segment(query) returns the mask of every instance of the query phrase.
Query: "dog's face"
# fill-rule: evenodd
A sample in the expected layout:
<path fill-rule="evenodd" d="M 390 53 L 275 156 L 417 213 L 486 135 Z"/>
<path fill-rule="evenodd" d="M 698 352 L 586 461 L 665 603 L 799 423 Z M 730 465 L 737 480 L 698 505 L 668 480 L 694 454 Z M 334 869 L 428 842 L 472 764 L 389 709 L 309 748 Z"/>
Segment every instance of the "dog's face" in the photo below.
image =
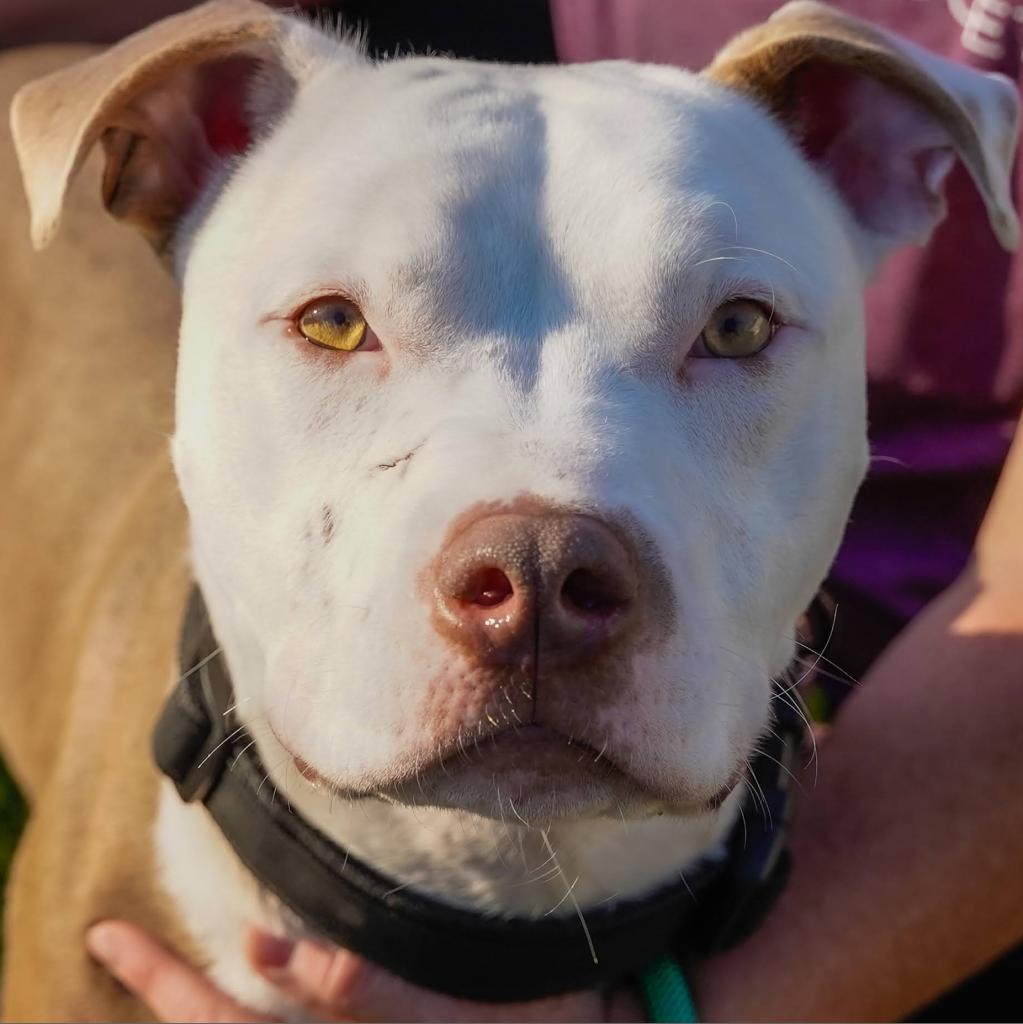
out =
<path fill-rule="evenodd" d="M 277 117 L 271 131 L 192 205 L 177 232 L 184 301 L 174 460 L 192 522 L 196 567 L 237 684 L 240 712 L 256 729 L 269 764 L 291 758 L 305 775 L 347 793 L 526 817 L 708 811 L 735 786 L 768 719 L 772 681 L 793 658 L 793 625 L 828 570 L 866 462 L 861 294 L 865 276 L 886 248 L 922 234 L 940 215 L 939 186 L 953 145 L 973 172 L 1005 239 L 1012 233 L 997 149 L 1015 114 L 1004 84 L 968 78 L 975 118 L 931 111 L 918 83 L 912 100 L 862 77 L 836 84 L 829 108 L 813 119 L 802 146 L 760 103 L 756 40 L 739 47 L 709 76 L 618 63 L 542 70 L 414 58 L 376 65 L 290 21 L 288 87 L 260 85 Z M 895 54 L 946 96 L 960 81 Z M 801 3 L 791 17 L 850 28 L 858 24 Z M 863 160 L 879 148 L 891 171 Z"/>
<path fill-rule="evenodd" d="M 522 814 L 707 807 L 735 785 L 767 717 L 771 680 L 791 659 L 793 625 L 827 571 L 866 461 L 860 275 L 836 204 L 780 131 L 749 104 L 682 72 L 618 64 L 553 71 L 469 65 L 446 60 L 405 60 L 371 69 L 327 68 L 304 88 L 276 134 L 240 170 L 200 229 L 187 257 L 174 459 L 190 514 L 200 576 L 246 699 L 294 756 L 347 792 L 388 792 L 497 813 L 499 792 Z M 303 330 L 321 342 L 365 330 L 354 352 L 312 345 Z M 729 345 L 758 351 L 728 359 Z"/>

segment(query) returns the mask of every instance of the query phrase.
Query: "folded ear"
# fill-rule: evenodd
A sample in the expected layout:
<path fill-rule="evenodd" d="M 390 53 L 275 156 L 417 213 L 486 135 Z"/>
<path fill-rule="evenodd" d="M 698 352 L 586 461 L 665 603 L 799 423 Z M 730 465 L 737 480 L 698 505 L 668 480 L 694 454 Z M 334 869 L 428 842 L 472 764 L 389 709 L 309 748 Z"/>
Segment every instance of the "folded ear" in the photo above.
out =
<path fill-rule="evenodd" d="M 94 144 L 101 140 L 106 158 L 102 197 L 110 212 L 141 227 L 159 251 L 166 248 L 179 221 L 194 204 L 223 161 L 244 151 L 289 103 L 298 82 L 321 57 L 336 56 L 344 48 L 308 23 L 281 14 L 254 0 L 213 0 L 177 16 L 165 19 L 86 60 L 26 85 L 16 94 L 11 111 L 12 130 L 31 211 L 32 240 L 37 249 L 47 245 L 55 233 L 68 187 Z"/>
<path fill-rule="evenodd" d="M 1004 76 L 979 72 L 936 56 L 909 42 L 813 0 L 796 0 L 785 5 L 764 23 L 732 39 L 703 74 L 749 96 L 778 116 L 809 158 L 832 180 L 862 230 L 868 264 L 877 262 L 898 245 L 924 242 L 946 213 L 942 184 L 958 155 L 984 199 L 993 230 L 1004 248 L 1015 249 L 1019 240 L 1019 225 L 1011 200 L 1011 169 L 1019 138 L 1019 105 L 1014 84 Z"/>

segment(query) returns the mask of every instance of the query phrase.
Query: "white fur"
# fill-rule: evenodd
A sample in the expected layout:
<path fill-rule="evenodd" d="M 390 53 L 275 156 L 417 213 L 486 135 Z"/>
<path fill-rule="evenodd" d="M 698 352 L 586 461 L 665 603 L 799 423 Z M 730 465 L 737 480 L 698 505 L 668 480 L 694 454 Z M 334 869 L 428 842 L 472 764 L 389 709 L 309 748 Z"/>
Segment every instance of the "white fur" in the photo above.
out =
<path fill-rule="evenodd" d="M 770 683 L 792 657 L 792 626 L 828 571 L 865 466 L 863 238 L 824 179 L 808 165 L 779 127 L 752 104 L 683 71 L 615 63 L 557 68 L 500 67 L 441 59 L 405 59 L 377 66 L 341 52 L 309 59 L 289 112 L 196 219 L 180 266 L 184 299 L 174 460 L 191 518 L 195 566 L 237 689 L 240 716 L 250 726 L 275 787 L 328 833 L 400 882 L 466 905 L 540 914 L 559 903 L 569 882 L 582 908 L 672 878 L 731 826 L 739 791 L 717 812 L 687 817 L 653 800 L 621 820 L 609 804 L 559 816 L 548 829 L 563 875 L 539 877 L 541 828 L 434 808 L 330 800 L 300 778 L 275 733 L 307 762 L 344 785 L 370 785 L 400 762 L 424 757 L 422 710 L 429 680 L 463 685 L 468 668 L 434 629 L 417 582 L 456 517 L 475 504 L 528 494 L 602 515 L 627 514 L 654 543 L 677 611 L 668 638 L 632 657 L 633 698 L 592 707 L 592 735 L 605 737 L 616 761 L 656 789 L 684 786 L 706 797 L 721 789 L 768 724 Z M 272 996 L 245 968 L 238 942 L 246 920 L 293 928 L 240 872 L 203 813 L 164 796 L 157 833 L 165 881 L 212 962 L 214 976 L 242 999 L 270 1008 Z M 277 317 L 331 291 L 356 291 L 384 350 L 308 359 Z M 710 312 L 726 297 L 763 297 L 786 323 L 756 365 L 689 356 Z M 335 537 L 324 545 L 320 516 L 331 508 Z"/>

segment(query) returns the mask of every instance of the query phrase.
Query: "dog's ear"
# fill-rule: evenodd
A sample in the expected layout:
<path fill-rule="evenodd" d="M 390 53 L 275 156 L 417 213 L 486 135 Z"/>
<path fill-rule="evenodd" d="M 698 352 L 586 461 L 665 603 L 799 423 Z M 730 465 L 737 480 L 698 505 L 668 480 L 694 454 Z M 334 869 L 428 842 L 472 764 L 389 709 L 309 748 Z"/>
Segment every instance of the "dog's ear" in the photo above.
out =
<path fill-rule="evenodd" d="M 254 0 L 212 0 L 182 14 L 165 19 L 82 62 L 24 86 L 15 96 L 11 113 L 12 130 L 31 211 L 32 240 L 37 249 L 47 245 L 55 233 L 68 187 L 94 144 L 101 141 L 106 156 L 102 196 L 110 212 L 139 226 L 160 252 L 166 248 L 176 226 L 224 161 L 244 151 L 286 108 L 300 80 L 323 59 L 346 53 L 353 59 L 361 59 L 354 48 L 339 46 L 337 39 L 296 18 L 286 16 Z"/>
<path fill-rule="evenodd" d="M 1004 248 L 1015 249 L 1019 239 L 1019 225 L 1011 199 L 1011 169 L 1019 137 L 1019 105 L 1014 84 L 1002 75 L 981 73 L 945 59 L 821 3 L 797 0 L 782 7 L 768 21 L 734 38 L 718 55 L 703 75 L 752 97 L 778 117 L 809 158 L 832 180 L 862 231 L 867 264 L 875 264 L 897 245 L 923 242 L 945 214 L 942 183 L 958 155 L 984 199 L 993 229 Z"/>

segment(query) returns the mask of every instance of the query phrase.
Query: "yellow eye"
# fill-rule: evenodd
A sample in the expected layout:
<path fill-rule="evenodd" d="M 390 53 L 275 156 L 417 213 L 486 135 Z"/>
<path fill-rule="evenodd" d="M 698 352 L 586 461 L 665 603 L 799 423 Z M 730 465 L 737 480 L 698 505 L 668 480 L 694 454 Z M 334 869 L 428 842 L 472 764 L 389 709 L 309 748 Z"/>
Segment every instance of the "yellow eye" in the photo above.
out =
<path fill-rule="evenodd" d="M 723 304 L 716 309 L 702 331 L 700 340 L 709 355 L 726 358 L 741 358 L 754 355 L 764 348 L 773 336 L 774 330 L 770 315 L 758 302 L 746 299 L 736 299 Z"/>
<path fill-rule="evenodd" d="M 349 300 L 339 297 L 331 297 L 313 301 L 300 313 L 297 323 L 298 329 L 307 340 L 320 347 L 352 353 L 362 346 L 367 334 L 367 323 L 357 306 Z"/>

